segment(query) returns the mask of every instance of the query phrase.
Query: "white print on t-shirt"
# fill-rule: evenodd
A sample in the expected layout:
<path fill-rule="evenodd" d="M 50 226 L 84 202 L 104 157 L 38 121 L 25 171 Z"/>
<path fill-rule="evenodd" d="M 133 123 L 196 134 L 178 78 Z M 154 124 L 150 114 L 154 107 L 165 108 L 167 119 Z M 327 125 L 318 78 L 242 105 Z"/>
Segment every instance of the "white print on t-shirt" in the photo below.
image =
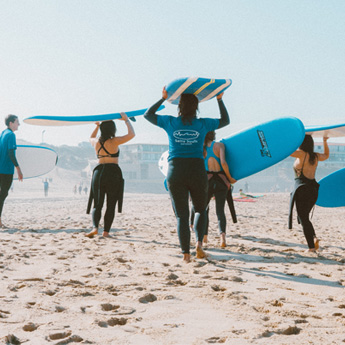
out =
<path fill-rule="evenodd" d="M 197 142 L 197 140 L 195 140 L 199 137 L 200 133 L 198 131 L 192 130 L 178 130 L 173 132 L 173 135 L 175 139 L 175 142 L 180 144 L 181 145 L 190 145 Z"/>

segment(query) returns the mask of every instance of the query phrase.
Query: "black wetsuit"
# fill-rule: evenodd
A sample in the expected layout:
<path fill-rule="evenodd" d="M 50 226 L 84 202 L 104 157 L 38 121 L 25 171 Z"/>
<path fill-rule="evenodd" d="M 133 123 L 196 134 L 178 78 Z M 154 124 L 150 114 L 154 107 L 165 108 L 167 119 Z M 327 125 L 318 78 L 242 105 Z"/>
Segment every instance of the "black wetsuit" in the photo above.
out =
<path fill-rule="evenodd" d="M 122 172 L 118 164 L 112 163 L 98 164 L 93 171 L 93 173 L 88 204 L 87 213 L 90 213 L 91 206 L 93 201 L 92 217 L 93 223 L 93 227 L 98 228 L 101 217 L 101 213 L 105 198 L 106 195 L 107 197 L 106 205 L 107 203 L 106 211 L 104 217 L 104 231 L 109 233 L 115 214 L 115 208 L 118 203 L 118 212 L 121 213 L 122 209 L 124 186 L 124 180 L 122 176 Z M 109 153 L 104 147 L 101 142 L 101 147 L 98 152 L 97 156 L 98 158 L 109 157 L 119 157 L 119 151 L 114 154 Z M 99 152 L 102 148 L 108 155 L 100 155 Z"/>
<path fill-rule="evenodd" d="M 296 174 L 294 191 L 291 194 L 290 204 L 289 221 L 289 229 L 293 228 L 292 227 L 292 219 L 293 207 L 295 203 L 296 205 L 297 215 L 299 223 L 302 225 L 303 231 L 309 247 L 311 249 L 315 248 L 314 242 L 315 234 L 314 228 L 309 218 L 309 215 L 316 202 L 318 197 L 318 193 L 319 185 L 315 179 L 310 179 L 304 176 L 303 171 L 304 164 L 307 154 L 306 154 L 300 171 L 295 171 Z"/>
<path fill-rule="evenodd" d="M 195 229 L 197 241 L 202 241 L 205 231 L 208 181 L 202 152 L 204 139 L 207 132 L 215 129 L 224 127 L 230 123 L 229 115 L 222 100 L 218 100 L 221 117 L 218 121 L 218 126 L 214 126 L 215 119 L 193 119 L 191 124 L 181 124 L 178 128 L 175 123 L 180 121 L 180 117 L 176 118 L 169 116 L 163 116 L 155 114 L 159 107 L 164 102 L 163 98 L 148 109 L 144 117 L 153 124 L 163 128 L 167 132 L 169 139 L 169 165 L 167 177 L 167 181 L 173 207 L 177 221 L 177 229 L 182 253 L 186 254 L 190 253 L 189 203 L 189 195 L 196 210 L 195 221 Z M 189 135 L 197 135 L 193 138 L 186 137 L 187 131 Z M 198 153 L 194 155 L 195 145 Z"/>

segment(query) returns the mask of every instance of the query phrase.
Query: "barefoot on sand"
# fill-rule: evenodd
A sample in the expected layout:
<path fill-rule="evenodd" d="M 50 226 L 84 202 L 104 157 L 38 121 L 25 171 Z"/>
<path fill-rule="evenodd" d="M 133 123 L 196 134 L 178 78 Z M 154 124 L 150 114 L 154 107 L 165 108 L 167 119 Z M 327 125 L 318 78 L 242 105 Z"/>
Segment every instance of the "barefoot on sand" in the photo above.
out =
<path fill-rule="evenodd" d="M 98 229 L 94 228 L 96 229 L 94 229 L 89 233 L 85 235 L 85 236 L 89 238 L 93 238 L 94 236 L 98 234 Z"/>
<path fill-rule="evenodd" d="M 319 244 L 320 240 L 317 238 L 315 238 L 314 242 L 315 250 L 318 250 L 319 248 Z"/>
<path fill-rule="evenodd" d="M 201 247 L 197 247 L 196 250 L 196 258 L 200 259 L 208 257 L 207 256 L 207 255 L 203 250 Z"/>
<path fill-rule="evenodd" d="M 183 254 L 183 261 L 186 263 L 190 263 L 191 261 L 191 259 L 190 254 Z"/>

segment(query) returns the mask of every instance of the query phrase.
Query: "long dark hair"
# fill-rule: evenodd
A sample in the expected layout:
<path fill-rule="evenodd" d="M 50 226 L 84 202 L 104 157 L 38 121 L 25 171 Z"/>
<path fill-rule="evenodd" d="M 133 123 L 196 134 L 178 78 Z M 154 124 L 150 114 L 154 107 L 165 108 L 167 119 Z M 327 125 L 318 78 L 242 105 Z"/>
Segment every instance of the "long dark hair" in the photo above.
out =
<path fill-rule="evenodd" d="M 305 137 L 302 143 L 299 148 L 301 150 L 309 154 L 309 163 L 312 165 L 314 165 L 317 155 L 314 151 L 314 141 L 311 135 L 305 135 Z"/>
<path fill-rule="evenodd" d="M 204 155 L 206 155 L 206 147 L 208 142 L 211 141 L 211 142 L 215 140 L 216 136 L 216 135 L 215 131 L 210 131 L 206 134 L 203 146 Z"/>
<path fill-rule="evenodd" d="M 109 120 L 111 121 L 103 121 L 100 126 L 100 130 L 101 134 L 99 140 L 102 144 L 107 140 L 111 138 L 115 137 L 116 130 L 116 126 L 114 122 L 115 121 Z"/>
<path fill-rule="evenodd" d="M 191 124 L 193 119 L 196 118 L 197 113 L 198 109 L 198 103 L 199 103 L 198 99 L 195 95 L 191 94 L 182 94 L 180 98 L 179 104 L 178 107 L 179 110 L 178 115 L 182 117 L 182 120 L 183 124 L 187 124 L 187 123 Z"/>

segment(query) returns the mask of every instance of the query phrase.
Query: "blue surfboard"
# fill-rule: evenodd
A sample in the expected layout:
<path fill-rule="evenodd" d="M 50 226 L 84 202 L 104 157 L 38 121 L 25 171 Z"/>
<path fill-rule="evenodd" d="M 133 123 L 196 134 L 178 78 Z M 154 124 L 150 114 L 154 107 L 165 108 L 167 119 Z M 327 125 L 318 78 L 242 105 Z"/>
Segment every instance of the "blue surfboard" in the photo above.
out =
<path fill-rule="evenodd" d="M 92 123 L 105 121 L 110 120 L 121 119 L 121 113 L 111 113 L 109 114 L 92 115 L 74 116 L 61 116 L 41 115 L 29 117 L 23 120 L 27 124 L 43 126 L 67 126 L 84 124 L 88 124 Z M 135 118 L 133 117 L 144 115 L 147 109 L 148 108 L 133 111 L 125 112 L 129 118 Z M 163 105 L 157 110 L 161 110 L 166 107 Z"/>
<path fill-rule="evenodd" d="M 330 174 L 323 178 L 319 182 L 320 185 L 318 197 L 316 205 L 324 207 L 330 207 L 332 208 L 337 207 L 341 207 L 345 206 L 345 168 L 344 168 Z"/>
<path fill-rule="evenodd" d="M 299 119 L 292 117 L 286 117 L 277 119 L 243 130 L 228 137 L 220 140 L 224 144 L 226 151 L 226 159 L 231 176 L 237 180 L 242 179 L 267 168 L 279 162 L 287 157 L 297 149 L 303 141 L 305 135 L 303 123 Z M 163 153 L 158 162 L 159 170 L 166 176 L 168 169 L 168 151 Z"/>
<path fill-rule="evenodd" d="M 25 179 L 37 177 L 46 174 L 52 170 L 55 166 L 57 162 L 58 158 L 57 153 L 53 149 L 42 146 L 21 145 L 17 145 L 16 156 L 18 162 L 20 167 L 23 174 L 23 178 Z M 17 172 L 15 168 L 14 179 L 18 179 Z"/>
<path fill-rule="evenodd" d="M 166 90 L 168 94 L 168 101 L 173 104 L 178 104 L 181 94 L 185 93 L 190 94 L 194 94 L 198 98 L 199 102 L 203 102 L 213 98 L 227 89 L 232 83 L 231 79 L 214 79 L 206 78 L 190 77 L 185 78 L 177 79 L 170 83 L 166 86 Z"/>
<path fill-rule="evenodd" d="M 299 119 L 292 117 L 285 117 L 269 121 L 241 131 L 221 140 L 225 146 L 226 152 L 226 160 L 229 167 L 230 174 L 234 179 L 239 180 L 249 176 L 267 168 L 279 162 L 287 157 L 297 149 L 304 140 L 305 132 L 303 123 Z"/>
<path fill-rule="evenodd" d="M 345 135 L 345 123 L 341 123 L 341 124 L 330 125 L 324 126 L 306 126 L 305 129 L 306 134 L 312 135 L 314 137 L 344 137 Z"/>

